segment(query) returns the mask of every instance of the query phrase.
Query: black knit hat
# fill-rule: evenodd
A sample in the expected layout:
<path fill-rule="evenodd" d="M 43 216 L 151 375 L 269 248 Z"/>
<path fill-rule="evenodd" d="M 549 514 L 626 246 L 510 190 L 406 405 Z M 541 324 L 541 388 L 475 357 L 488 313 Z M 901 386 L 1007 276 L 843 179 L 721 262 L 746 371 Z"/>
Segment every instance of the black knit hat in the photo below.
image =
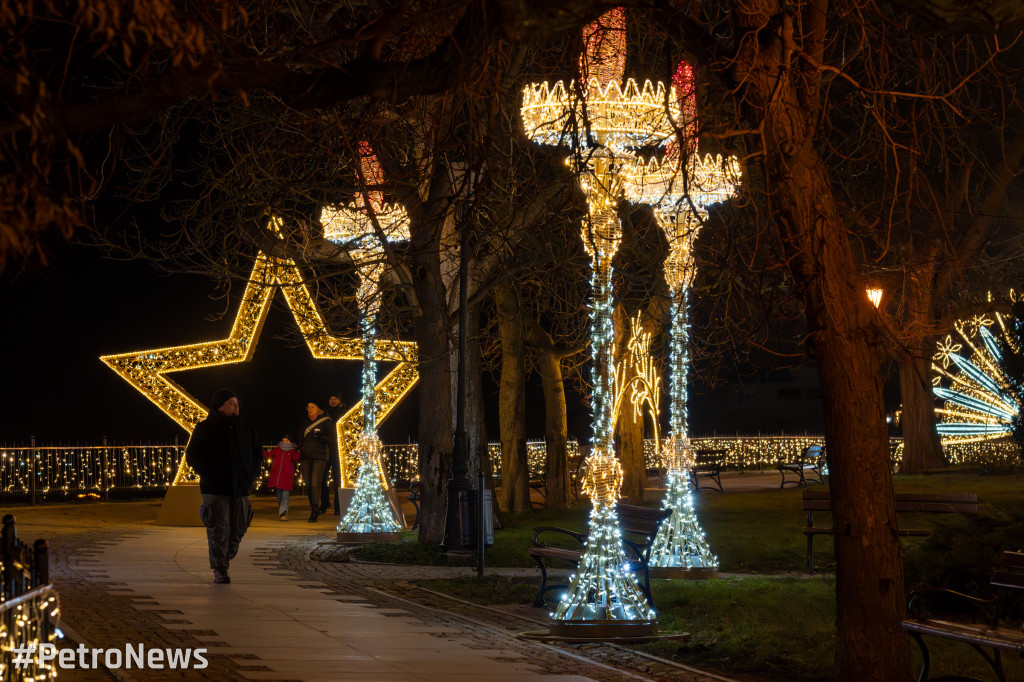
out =
<path fill-rule="evenodd" d="M 229 389 L 218 389 L 214 394 L 212 404 L 212 409 L 215 411 L 219 409 L 225 402 L 234 397 L 237 397 L 235 393 Z"/>

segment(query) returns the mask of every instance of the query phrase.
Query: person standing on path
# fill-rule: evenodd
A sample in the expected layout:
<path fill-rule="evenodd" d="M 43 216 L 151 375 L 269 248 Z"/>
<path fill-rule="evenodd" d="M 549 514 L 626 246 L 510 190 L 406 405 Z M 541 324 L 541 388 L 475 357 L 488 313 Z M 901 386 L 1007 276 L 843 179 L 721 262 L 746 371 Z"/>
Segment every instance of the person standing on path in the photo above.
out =
<path fill-rule="evenodd" d="M 322 480 L 331 454 L 331 441 L 335 439 L 335 426 L 332 420 L 316 403 L 310 402 L 307 406 L 307 419 L 303 421 L 299 429 L 300 436 L 299 447 L 303 454 L 300 464 L 302 476 L 308 487 L 311 510 L 309 521 L 315 522 L 320 512 Z"/>
<path fill-rule="evenodd" d="M 215 583 L 230 583 L 228 572 L 229 563 L 236 555 L 253 513 L 249 498 L 250 487 L 260 472 L 262 460 L 262 447 L 254 426 L 240 414 L 239 402 L 234 393 L 227 389 L 219 389 L 214 395 L 210 415 L 195 427 L 186 449 L 186 461 L 199 477 L 203 502 L 200 508 L 200 516 L 206 528 L 209 547 L 209 557 Z"/>
<path fill-rule="evenodd" d="M 333 482 L 334 494 L 334 514 L 340 516 L 340 510 L 339 489 L 342 485 L 339 453 L 336 438 L 332 443 L 330 457 L 324 477 L 321 491 L 322 501 L 320 512 L 326 513 L 330 498 L 329 494 L 328 479 Z M 329 396 L 327 413 L 337 426 L 344 414 L 344 406 L 337 392 Z"/>
<path fill-rule="evenodd" d="M 293 483 L 296 466 L 300 460 L 301 454 L 292 441 L 290 435 L 286 434 L 279 443 L 277 447 L 267 452 L 265 456 L 271 460 L 271 468 L 267 484 L 269 488 L 275 490 L 279 505 L 279 516 L 281 521 L 287 521 L 290 494 L 293 488 Z"/>

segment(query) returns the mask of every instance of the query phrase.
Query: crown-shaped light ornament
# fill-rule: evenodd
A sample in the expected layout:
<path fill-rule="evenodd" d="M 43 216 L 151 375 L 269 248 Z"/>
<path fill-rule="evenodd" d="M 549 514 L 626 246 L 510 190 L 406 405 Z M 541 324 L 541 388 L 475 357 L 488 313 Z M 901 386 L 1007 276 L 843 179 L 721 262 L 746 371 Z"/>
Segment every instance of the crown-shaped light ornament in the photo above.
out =
<path fill-rule="evenodd" d="M 376 319 L 380 304 L 379 287 L 387 269 L 381 235 L 389 242 L 409 239 L 409 221 L 406 211 L 401 206 L 384 204 L 382 192 L 375 189 L 357 193 L 352 205 L 323 209 L 321 216 L 326 238 L 346 248 L 350 253 L 360 278 L 357 296 L 361 314 L 360 324 L 363 347 L 362 391 L 363 397 L 363 432 L 357 443 L 357 451 L 361 464 L 352 500 L 337 529 L 339 542 L 396 541 L 401 539 L 400 531 L 406 526 L 399 510 L 394 507 L 388 497 L 389 482 L 380 465 L 380 443 L 376 429 L 376 399 L 375 390 L 377 367 L 375 359 Z M 358 153 L 362 185 L 367 188 L 378 188 L 384 184 L 383 169 L 368 142 L 360 142 Z"/>

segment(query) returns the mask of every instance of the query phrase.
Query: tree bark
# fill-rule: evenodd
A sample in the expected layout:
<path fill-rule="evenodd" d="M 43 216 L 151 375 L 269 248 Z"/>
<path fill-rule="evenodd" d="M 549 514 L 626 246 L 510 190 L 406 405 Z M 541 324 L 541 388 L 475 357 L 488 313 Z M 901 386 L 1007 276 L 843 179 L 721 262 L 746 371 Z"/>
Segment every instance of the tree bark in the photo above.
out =
<path fill-rule="evenodd" d="M 900 472 L 909 473 L 947 466 L 936 427 L 935 400 L 932 391 L 930 361 L 933 351 L 932 340 L 928 332 L 934 321 L 934 277 L 926 265 L 911 263 L 907 272 L 906 312 L 904 326 L 910 340 L 907 344 L 908 357 L 899 359 L 899 372 L 902 406 L 900 419 L 904 446 Z"/>
<path fill-rule="evenodd" d="M 545 402 L 545 430 L 546 452 L 545 475 L 545 500 L 548 507 L 557 508 L 565 508 L 569 506 L 569 492 L 567 414 L 561 363 L 561 357 L 553 350 L 541 351 L 539 369 Z"/>
<path fill-rule="evenodd" d="M 440 273 L 440 264 L 431 236 L 422 232 L 417 221 L 411 221 L 414 285 L 422 312 L 414 322 L 414 334 L 418 347 L 419 369 L 419 412 L 418 431 L 421 492 L 419 542 L 426 544 L 440 543 L 443 537 L 446 511 L 446 483 L 449 476 L 453 442 L 453 416 L 451 399 L 450 332 L 445 289 Z"/>
<path fill-rule="evenodd" d="M 742 34 L 734 64 L 736 82 L 745 84 L 742 96 L 750 118 L 760 124 L 764 175 L 776 212 L 773 217 L 796 288 L 802 298 L 811 331 L 811 352 L 817 357 L 822 382 L 836 552 L 837 628 L 833 679 L 842 682 L 877 680 L 908 682 L 912 679 L 909 650 L 901 625 L 905 610 L 902 558 L 896 522 L 882 388 L 879 336 L 860 272 L 824 164 L 814 144 L 820 73 L 796 61 L 794 43 L 797 39 L 813 44 L 825 32 L 823 17 L 809 16 L 802 26 L 809 33 L 797 35 L 796 18 L 784 11 L 775 0 L 758 0 L 736 7 L 734 17 Z M 777 32 L 763 29 L 777 24 Z"/>
<path fill-rule="evenodd" d="M 483 467 L 486 474 L 490 474 L 487 450 L 486 414 L 482 383 L 483 364 L 479 333 L 480 325 L 480 305 L 471 306 L 468 312 L 468 324 L 466 371 L 467 377 L 466 395 L 467 405 L 466 423 L 470 464 L 470 475 L 475 488 L 481 467 Z"/>
<path fill-rule="evenodd" d="M 529 474 L 526 447 L 525 420 L 525 348 L 521 309 L 516 291 L 507 282 L 494 287 L 493 294 L 497 309 L 502 358 L 499 399 L 500 438 L 502 446 L 501 463 L 502 482 L 499 503 L 502 510 L 517 512 L 530 511 Z"/>

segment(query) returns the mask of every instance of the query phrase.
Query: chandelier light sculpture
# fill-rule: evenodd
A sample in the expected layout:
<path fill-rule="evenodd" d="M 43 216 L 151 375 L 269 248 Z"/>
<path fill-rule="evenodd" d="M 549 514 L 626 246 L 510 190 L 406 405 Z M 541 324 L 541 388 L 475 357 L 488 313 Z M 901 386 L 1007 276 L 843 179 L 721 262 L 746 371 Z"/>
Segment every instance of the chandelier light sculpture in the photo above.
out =
<path fill-rule="evenodd" d="M 172 373 L 249 361 L 252 357 L 275 292 L 281 292 L 312 355 L 315 359 L 346 360 L 363 360 L 364 344 L 358 339 L 343 339 L 331 335 L 300 270 L 293 260 L 274 257 L 261 252 L 257 256 L 229 336 L 219 340 L 102 356 L 101 360 L 190 434 L 196 425 L 206 417 L 210 411 L 168 376 Z M 374 348 L 375 358 L 397 363 L 395 367 L 376 387 L 375 394 L 378 406 L 377 418 L 383 420 L 418 382 L 416 343 L 404 341 L 382 340 Z M 344 415 L 338 425 L 342 481 L 349 485 L 354 482 L 357 466 L 352 457 L 361 425 L 362 406 L 357 404 Z M 182 457 L 172 485 L 194 484 L 198 479 Z M 269 229 L 280 235 L 281 219 L 272 217 Z"/>
<path fill-rule="evenodd" d="M 736 158 L 698 154 L 696 140 L 696 106 L 691 68 L 685 61 L 680 63 L 673 78 L 674 86 L 681 99 L 679 127 L 686 136 L 683 146 L 673 141 L 662 158 L 636 159 L 625 171 L 624 192 L 631 201 L 652 206 L 656 220 L 668 239 L 669 251 L 664 267 L 671 300 L 671 325 L 669 351 L 670 382 L 669 387 L 670 433 L 662 447 L 662 460 L 667 471 L 668 485 L 662 508 L 673 510 L 673 514 L 662 526 L 652 548 L 650 571 L 651 577 L 703 579 L 716 576 L 719 566 L 696 516 L 690 488 L 690 470 L 696 458 L 688 443 L 687 405 L 688 349 L 687 292 L 696 274 L 692 250 L 694 240 L 711 204 L 727 200 L 733 193 L 740 173 Z"/>
<path fill-rule="evenodd" d="M 944 444 L 961 444 L 1008 437 L 1013 430 L 1012 421 L 1020 412 L 1021 406 L 1011 390 L 1001 366 L 1002 349 L 995 335 L 1001 333 L 1011 349 L 1020 354 L 1008 333 L 1006 316 L 996 311 L 990 315 L 978 315 L 968 321 L 958 321 L 955 326 L 957 336 L 949 335 L 937 345 L 937 352 L 933 357 L 933 393 L 945 403 L 935 411 L 942 421 L 936 425 Z M 1016 301 L 1016 294 L 1011 290 L 1009 299 Z"/>
<path fill-rule="evenodd" d="M 571 578 L 569 587 L 553 613 L 549 630 L 552 636 L 572 638 L 596 638 L 651 635 L 657 631 L 656 615 L 628 566 L 615 509 L 622 483 L 622 471 L 614 451 L 615 371 L 612 312 L 612 261 L 622 236 L 616 208 L 623 195 L 622 169 L 634 161 L 632 149 L 664 145 L 674 134 L 673 123 L 680 115 L 674 94 L 662 84 L 638 86 L 632 79 L 622 84 L 625 58 L 625 20 L 622 8 L 610 11 L 584 29 L 585 52 L 581 57 L 578 83 L 532 84 L 525 88 L 522 115 L 526 133 L 536 143 L 569 147 L 574 153 L 572 162 L 587 200 L 588 213 L 582 238 L 592 261 L 592 328 L 593 438 L 584 486 L 592 501 L 588 539 L 577 571 Z"/>
<path fill-rule="evenodd" d="M 376 427 L 377 404 L 375 387 L 377 374 L 376 351 L 376 321 L 380 306 L 380 282 L 386 271 L 385 254 L 381 240 L 400 241 L 409 239 L 409 221 L 403 207 L 385 204 L 381 192 L 374 190 L 359 192 L 353 204 L 336 209 L 325 208 L 321 215 L 325 237 L 349 250 L 359 275 L 358 300 L 361 315 L 360 324 L 363 351 L 362 390 L 362 432 L 357 442 L 356 451 L 360 464 L 356 488 L 346 513 L 337 527 L 338 542 L 399 541 L 405 524 L 399 509 L 393 508 L 387 493 L 389 485 L 381 460 L 382 450 Z M 367 142 L 361 142 L 359 148 L 361 180 L 365 187 L 380 187 L 383 182 L 383 174 L 376 156 Z"/>

